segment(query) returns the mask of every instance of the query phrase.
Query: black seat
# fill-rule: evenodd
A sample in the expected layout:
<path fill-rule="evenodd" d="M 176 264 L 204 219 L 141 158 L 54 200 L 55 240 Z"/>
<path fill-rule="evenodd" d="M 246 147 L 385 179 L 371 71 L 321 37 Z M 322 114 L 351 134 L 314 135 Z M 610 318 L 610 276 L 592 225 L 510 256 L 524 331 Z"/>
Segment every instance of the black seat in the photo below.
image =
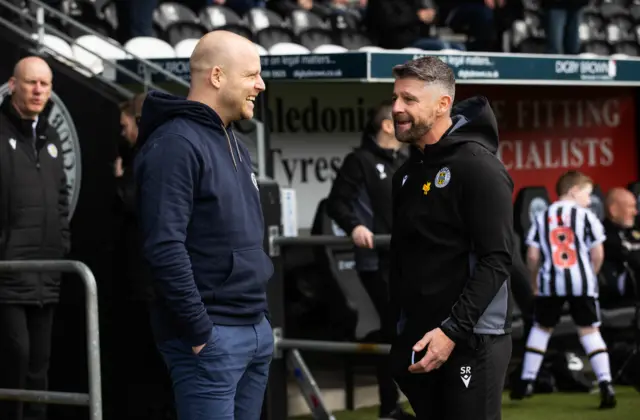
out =
<path fill-rule="evenodd" d="M 325 29 L 328 27 L 319 16 L 306 10 L 302 9 L 297 9 L 292 12 L 288 18 L 289 23 L 292 30 L 293 30 L 294 34 L 298 35 L 303 32 L 310 29 Z"/>
<path fill-rule="evenodd" d="M 333 38 L 331 32 L 325 29 L 321 28 L 310 28 L 305 30 L 298 35 L 298 40 L 300 44 L 304 46 L 310 50 L 314 50 L 315 48 L 319 46 L 333 43 Z"/>
<path fill-rule="evenodd" d="M 523 187 L 518 193 L 514 205 L 514 227 L 517 234 L 525 241 L 536 214 L 541 211 L 545 211 L 550 204 L 550 200 L 548 192 L 546 188 L 542 186 Z"/>
<path fill-rule="evenodd" d="M 598 217 L 601 222 L 605 220 L 605 210 L 604 201 L 605 199 L 601 189 L 598 185 L 594 185 L 593 191 L 590 197 L 591 201 L 589 209 Z"/>
<path fill-rule="evenodd" d="M 206 33 L 206 29 L 200 24 L 200 20 L 192 10 L 182 4 L 174 2 L 161 3 L 154 11 L 153 16 L 153 22 L 156 30 L 160 37 L 169 43 L 174 46 L 179 42 L 185 39 L 199 39 Z"/>
<path fill-rule="evenodd" d="M 348 310 L 355 315 L 355 324 L 349 336 L 350 339 L 363 340 L 371 334 L 380 330 L 380 318 L 368 294 L 362 284 L 355 268 L 355 257 L 352 245 L 348 244 L 343 246 L 334 247 L 327 246 L 319 247 L 316 254 L 316 260 L 328 267 L 331 276 L 340 291 Z M 312 234 L 342 236 L 345 234 L 326 213 L 326 198 L 319 203 L 313 225 Z"/>
<path fill-rule="evenodd" d="M 357 50 L 362 47 L 367 46 L 373 45 L 373 42 L 365 35 L 359 32 L 346 30 L 339 32 L 338 37 L 336 44 L 341 45 L 350 50 Z"/>
<path fill-rule="evenodd" d="M 232 10 L 226 7 L 218 5 L 214 5 L 212 6 L 208 6 L 202 9 L 199 14 L 199 18 L 202 25 L 209 31 L 220 30 L 224 30 L 235 33 L 251 40 L 254 38 L 251 30 L 245 21 Z"/>
<path fill-rule="evenodd" d="M 636 221 L 635 223 L 636 227 L 640 227 L 640 181 L 636 182 L 631 183 L 627 186 L 628 190 L 632 192 L 636 198 L 638 212 L 639 212 L 638 216 L 636 217 Z"/>
<path fill-rule="evenodd" d="M 284 20 L 276 13 L 274 11 L 262 8 L 252 8 L 246 13 L 245 18 L 247 21 L 251 30 L 255 33 L 257 33 L 266 28 L 273 27 L 285 27 Z"/>
<path fill-rule="evenodd" d="M 257 32 L 254 36 L 256 43 L 262 46 L 268 50 L 274 45 L 278 43 L 287 42 L 294 42 L 294 37 L 291 31 L 287 28 L 274 26 L 265 28 Z"/>

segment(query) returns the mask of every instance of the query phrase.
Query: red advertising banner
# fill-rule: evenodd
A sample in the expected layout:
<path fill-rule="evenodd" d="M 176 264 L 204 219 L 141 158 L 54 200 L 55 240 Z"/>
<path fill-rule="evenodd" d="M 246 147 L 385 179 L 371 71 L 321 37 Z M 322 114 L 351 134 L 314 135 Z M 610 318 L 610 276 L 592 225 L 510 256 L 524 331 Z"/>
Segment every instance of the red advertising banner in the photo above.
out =
<path fill-rule="evenodd" d="M 626 187 L 628 183 L 638 180 L 638 157 L 636 139 L 636 114 L 633 94 L 629 89 L 617 88 L 482 86 L 459 86 L 457 97 L 461 99 L 475 95 L 484 95 L 490 99 L 498 120 L 500 135 L 499 155 L 514 180 L 514 198 L 518 190 L 527 186 L 546 186 L 552 199 L 556 199 L 555 184 L 560 175 L 569 170 L 578 170 L 589 175 L 604 193 L 616 186 Z"/>

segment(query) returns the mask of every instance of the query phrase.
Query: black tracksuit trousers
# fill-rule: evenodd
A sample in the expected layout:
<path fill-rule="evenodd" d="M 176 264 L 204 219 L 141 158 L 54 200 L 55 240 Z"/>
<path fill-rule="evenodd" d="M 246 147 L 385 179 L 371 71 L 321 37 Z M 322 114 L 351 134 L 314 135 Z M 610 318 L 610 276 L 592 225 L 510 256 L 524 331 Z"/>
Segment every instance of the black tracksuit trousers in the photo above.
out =
<path fill-rule="evenodd" d="M 47 390 L 52 328 L 54 313 L 54 305 L 37 306 L 6 304 L 0 304 L 0 388 L 13 389 Z M 46 416 L 46 405 L 8 401 L 0 401 L 0 420 L 44 420 Z"/>
<path fill-rule="evenodd" d="M 412 326 L 408 321 L 406 327 L 393 343 L 391 353 L 392 368 L 395 380 L 408 399 L 419 420 L 500 420 L 502 396 L 506 372 L 511 355 L 512 341 L 511 335 L 473 335 L 468 343 L 460 343 L 456 345 L 448 360 L 438 369 L 429 373 L 415 374 L 409 372 L 407 368 L 411 365 L 412 347 L 427 332 Z M 425 353 L 421 353 L 415 357 L 416 363 Z"/>

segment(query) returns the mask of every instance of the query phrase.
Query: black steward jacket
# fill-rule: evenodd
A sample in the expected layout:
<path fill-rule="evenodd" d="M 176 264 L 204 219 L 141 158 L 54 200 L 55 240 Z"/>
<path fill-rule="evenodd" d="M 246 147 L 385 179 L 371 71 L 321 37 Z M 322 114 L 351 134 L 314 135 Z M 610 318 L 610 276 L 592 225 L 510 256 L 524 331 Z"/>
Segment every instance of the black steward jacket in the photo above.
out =
<path fill-rule="evenodd" d="M 347 156 L 344 161 L 330 192 L 327 203 L 327 214 L 349 235 L 356 226 L 364 225 L 375 234 L 390 234 L 392 226 L 392 176 L 408 158 L 400 151 L 382 149 L 369 134 L 363 134 L 361 146 Z M 388 250 L 382 248 L 380 254 L 375 250 L 356 249 L 356 262 L 358 271 L 372 271 L 378 269 L 378 255 L 385 260 Z"/>
<path fill-rule="evenodd" d="M 31 120 L 22 120 L 11 103 L 11 97 L 7 96 L 0 106 L 0 260 L 62 259 L 70 249 L 70 238 L 68 220 L 68 194 L 63 162 L 63 153 L 57 132 L 47 121 L 50 104 L 38 118 L 34 136 Z M 49 304 L 59 302 L 60 275 L 56 273 L 0 273 L 0 304 Z"/>
<path fill-rule="evenodd" d="M 454 341 L 467 340 L 472 333 L 499 335 L 509 333 L 511 328 L 511 306 L 509 276 L 512 262 L 513 241 L 512 236 L 513 217 L 512 198 L 513 183 L 505 168 L 496 155 L 498 144 L 498 131 L 495 117 L 486 97 L 475 97 L 459 103 L 452 112 L 453 125 L 436 144 L 426 146 L 424 153 L 414 153 L 411 158 L 395 175 L 393 181 L 393 198 L 394 222 L 391 246 L 391 282 L 392 310 L 396 317 L 427 331 L 439 327 Z"/>

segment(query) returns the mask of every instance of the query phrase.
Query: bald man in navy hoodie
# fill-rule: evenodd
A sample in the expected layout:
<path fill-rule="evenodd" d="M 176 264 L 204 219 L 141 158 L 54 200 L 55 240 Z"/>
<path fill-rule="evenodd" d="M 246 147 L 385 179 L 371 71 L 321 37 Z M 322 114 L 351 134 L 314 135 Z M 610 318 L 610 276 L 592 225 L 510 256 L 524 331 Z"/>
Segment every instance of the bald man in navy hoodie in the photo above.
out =
<path fill-rule="evenodd" d="M 274 271 L 271 261 L 263 249 L 264 223 L 257 183 L 247 149 L 237 141 L 229 123 L 252 118 L 256 96 L 265 89 L 257 50 L 250 41 L 229 32 L 215 31 L 204 36 L 197 45 L 191 58 L 191 87 L 187 99 L 154 92 L 149 94 L 144 104 L 139 130 L 139 142 L 144 143 L 136 158 L 135 172 L 144 255 L 150 266 L 158 297 L 152 309 L 152 323 L 156 340 L 172 377 L 179 420 L 259 420 L 273 349 L 273 334 L 267 318 L 266 286 Z"/>

